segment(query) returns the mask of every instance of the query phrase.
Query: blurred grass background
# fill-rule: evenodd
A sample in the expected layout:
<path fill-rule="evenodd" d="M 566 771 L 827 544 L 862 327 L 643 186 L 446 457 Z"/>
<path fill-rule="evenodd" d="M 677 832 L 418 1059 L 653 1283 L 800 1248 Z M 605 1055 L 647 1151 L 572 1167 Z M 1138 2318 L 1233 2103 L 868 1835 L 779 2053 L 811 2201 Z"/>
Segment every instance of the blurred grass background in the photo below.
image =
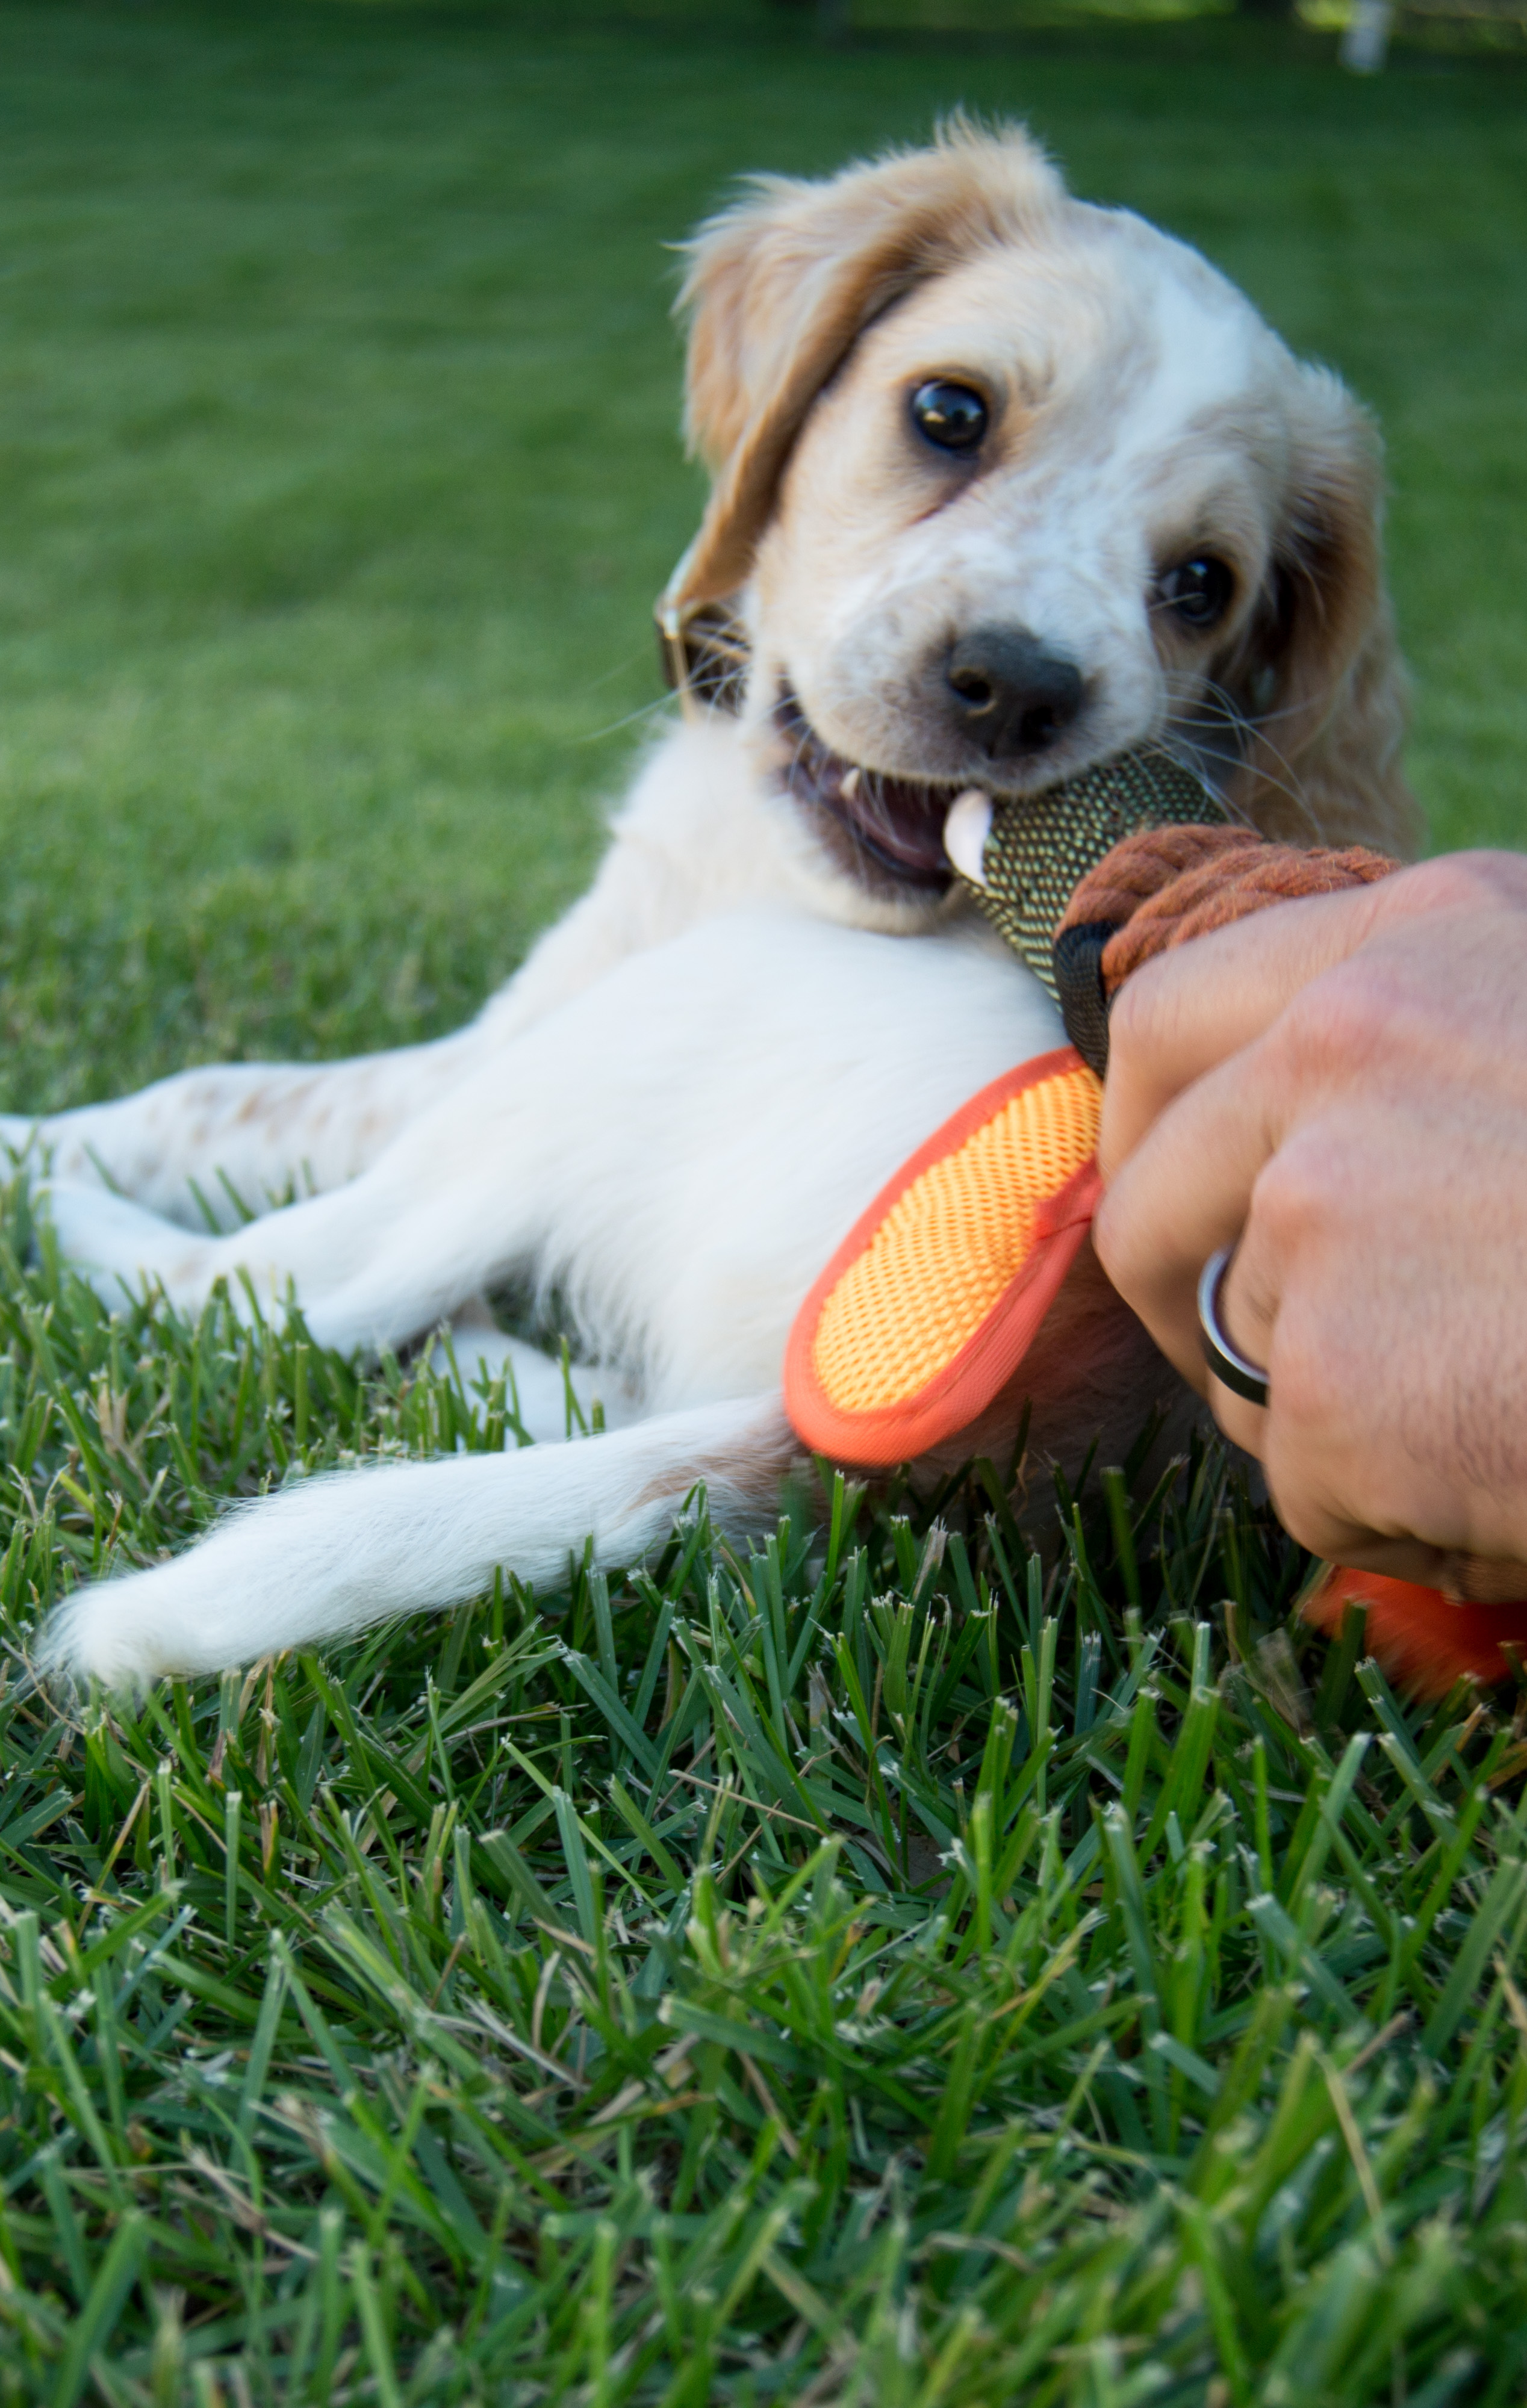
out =
<path fill-rule="evenodd" d="M 892 139 L 916 139 L 949 104 L 1028 117 L 1085 194 L 1134 207 L 1204 248 L 1300 349 L 1331 359 L 1380 414 L 1390 445 L 1393 580 L 1419 693 L 1412 765 L 1438 843 L 1520 839 L 1527 747 L 1527 283 L 1520 267 L 1527 209 L 1526 76 L 1515 64 L 1404 50 L 1376 81 L 1340 74 L 1330 36 L 1229 18 L 818 41 L 811 13 L 740 0 L 649 18 L 563 14 L 64 2 L 0 7 L 0 1101 L 31 1109 L 117 1090 L 198 1054 L 324 1054 L 429 1034 L 467 1013 L 589 873 L 601 817 L 658 693 L 647 614 L 700 498 L 675 440 L 679 364 L 665 251 L 742 170 L 816 171 Z"/>

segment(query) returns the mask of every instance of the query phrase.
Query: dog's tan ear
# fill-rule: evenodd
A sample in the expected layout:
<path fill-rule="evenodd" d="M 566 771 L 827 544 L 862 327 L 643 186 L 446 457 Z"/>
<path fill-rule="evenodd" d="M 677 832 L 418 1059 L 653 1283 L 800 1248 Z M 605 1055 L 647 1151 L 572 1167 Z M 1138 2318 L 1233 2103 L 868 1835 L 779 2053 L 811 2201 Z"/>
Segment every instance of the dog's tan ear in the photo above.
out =
<path fill-rule="evenodd" d="M 690 315 L 685 433 L 715 481 L 702 526 L 685 564 L 683 599 L 696 603 L 721 598 L 743 582 L 789 452 L 812 402 L 846 356 L 860 331 L 889 304 L 918 282 L 996 241 L 1010 240 L 1059 208 L 1064 188 L 1037 148 L 1019 127 L 986 134 L 958 120 L 943 128 L 931 149 L 889 156 L 819 182 L 758 178 L 738 203 L 701 227 L 688 247 L 689 266 L 679 306 Z"/>
<path fill-rule="evenodd" d="M 1293 841 L 1363 842 L 1406 858 L 1418 852 L 1422 832 L 1419 811 L 1400 769 L 1409 693 L 1384 579 L 1381 535 L 1383 480 L 1380 448 L 1374 427 L 1335 377 L 1318 368 L 1301 369 L 1303 423 L 1268 592 L 1248 634 L 1219 677 L 1241 716 L 1256 732 L 1234 796 L 1263 831 Z"/>

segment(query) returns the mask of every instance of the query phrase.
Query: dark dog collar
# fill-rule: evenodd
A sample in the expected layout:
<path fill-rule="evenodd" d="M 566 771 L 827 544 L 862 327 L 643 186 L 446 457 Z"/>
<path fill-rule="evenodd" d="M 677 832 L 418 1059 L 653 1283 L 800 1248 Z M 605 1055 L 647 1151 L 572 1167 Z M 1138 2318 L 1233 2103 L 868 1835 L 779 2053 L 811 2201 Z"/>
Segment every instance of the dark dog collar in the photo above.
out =
<path fill-rule="evenodd" d="M 690 599 L 684 594 L 691 554 L 686 551 L 654 609 L 664 680 L 679 698 L 686 717 L 698 716 L 700 711 L 717 710 L 733 716 L 741 712 L 750 655 L 746 636 L 729 597 Z"/>

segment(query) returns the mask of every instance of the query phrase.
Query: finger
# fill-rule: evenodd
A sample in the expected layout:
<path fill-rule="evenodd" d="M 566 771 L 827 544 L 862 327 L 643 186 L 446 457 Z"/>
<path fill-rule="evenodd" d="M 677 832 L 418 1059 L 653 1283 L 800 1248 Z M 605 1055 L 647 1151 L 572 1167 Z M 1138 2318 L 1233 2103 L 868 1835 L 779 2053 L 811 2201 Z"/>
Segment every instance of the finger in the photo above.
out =
<path fill-rule="evenodd" d="M 1093 1229 L 1095 1248 L 1111 1281 L 1179 1370 L 1203 1395 L 1209 1390 L 1197 1316 L 1196 1284 L 1203 1264 L 1218 1247 L 1234 1245 L 1247 1221 L 1256 1179 L 1284 1137 L 1288 1106 L 1261 1047 L 1255 1047 L 1211 1070 L 1169 1104 L 1114 1173 L 1099 1209 Z M 1233 1265 L 1222 1289 L 1227 1336 L 1255 1363 L 1268 1359 L 1259 1349 L 1276 1314 L 1275 1293 L 1247 1298 L 1245 1278 Z M 1246 1414 L 1227 1405 L 1225 1426 L 1245 1444 Z M 1217 1382 L 1216 1398 L 1231 1397 Z"/>
<path fill-rule="evenodd" d="M 1308 1526 L 1330 1542 L 1314 1544 L 1286 1521 L 1284 1525 L 1300 1544 L 1318 1556 L 1354 1570 L 1375 1573 L 1432 1587 L 1442 1587 L 1450 1557 L 1443 1551 L 1409 1537 L 1390 1537 L 1364 1529 L 1334 1516 L 1329 1525 L 1313 1523 Z M 1275 1497 L 1273 1502 L 1280 1520 L 1285 1519 Z"/>
<path fill-rule="evenodd" d="M 1435 912 L 1520 914 L 1527 904 L 1527 860 L 1513 854 L 1480 851 L 1437 858 L 1346 893 L 1286 901 L 1160 954 L 1128 979 L 1109 1014 L 1109 1065 L 1098 1153 L 1106 1181 L 1165 1104 L 1185 1086 L 1262 1034 L 1299 989 L 1357 951 L 1380 928 Z"/>
<path fill-rule="evenodd" d="M 1134 973 L 1121 988 L 1109 1016 L 1109 1058 L 1099 1144 L 1100 1167 L 1108 1182 L 1172 1098 L 1263 1034 L 1301 988 L 1359 949 L 1374 930 L 1381 898 L 1396 880 L 1375 886 L 1279 904 L 1164 953 Z"/>
<path fill-rule="evenodd" d="M 1455 1547 L 1446 1547 L 1406 1531 L 1372 1529 L 1306 1485 L 1289 1489 L 1275 1464 L 1266 1468 L 1270 1498 L 1281 1523 L 1298 1543 L 1312 1554 L 1350 1570 L 1380 1573 L 1438 1588 L 1451 1598 L 1490 1604 L 1515 1603 L 1527 1598 L 1527 1563 L 1507 1557 L 1483 1558 Z"/>

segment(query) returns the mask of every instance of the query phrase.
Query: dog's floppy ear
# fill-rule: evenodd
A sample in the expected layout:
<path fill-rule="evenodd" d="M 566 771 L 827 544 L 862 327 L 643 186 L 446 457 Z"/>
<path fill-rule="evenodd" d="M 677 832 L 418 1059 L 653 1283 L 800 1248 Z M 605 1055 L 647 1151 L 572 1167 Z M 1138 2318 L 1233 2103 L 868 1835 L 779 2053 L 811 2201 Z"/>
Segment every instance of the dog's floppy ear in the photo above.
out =
<path fill-rule="evenodd" d="M 715 481 L 700 531 L 684 566 L 682 600 L 689 604 L 717 600 L 743 583 L 791 447 L 813 401 L 872 319 L 917 282 L 995 242 L 1011 239 L 1059 208 L 1064 189 L 1029 136 L 1016 126 L 986 134 L 957 119 L 944 127 L 931 149 L 888 156 L 817 183 L 772 177 L 755 179 L 740 201 L 702 227 L 688 247 L 689 266 L 679 306 L 690 315 L 685 428 L 690 445 L 709 465 Z"/>
<path fill-rule="evenodd" d="M 1296 842 L 1365 842 L 1407 858 L 1419 849 L 1421 816 L 1399 768 L 1408 690 L 1384 580 L 1381 538 L 1383 475 L 1377 434 L 1336 377 L 1320 368 L 1302 367 L 1295 452 L 1267 591 L 1246 636 L 1217 674 L 1243 721 L 1256 731 L 1233 795 L 1263 831 Z"/>

